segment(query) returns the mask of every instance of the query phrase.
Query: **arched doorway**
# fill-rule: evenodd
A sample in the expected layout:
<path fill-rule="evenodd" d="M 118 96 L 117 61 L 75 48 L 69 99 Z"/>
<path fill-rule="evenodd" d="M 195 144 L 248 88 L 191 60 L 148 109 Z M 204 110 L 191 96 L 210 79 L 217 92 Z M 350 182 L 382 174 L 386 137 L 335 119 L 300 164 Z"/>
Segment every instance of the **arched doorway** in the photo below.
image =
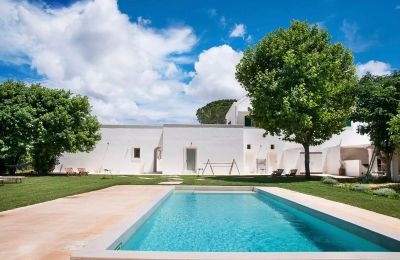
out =
<path fill-rule="evenodd" d="M 154 153 L 153 168 L 153 172 L 157 173 L 161 173 L 161 169 L 160 164 L 162 157 L 162 151 L 161 147 L 157 147 L 154 149 Z"/>

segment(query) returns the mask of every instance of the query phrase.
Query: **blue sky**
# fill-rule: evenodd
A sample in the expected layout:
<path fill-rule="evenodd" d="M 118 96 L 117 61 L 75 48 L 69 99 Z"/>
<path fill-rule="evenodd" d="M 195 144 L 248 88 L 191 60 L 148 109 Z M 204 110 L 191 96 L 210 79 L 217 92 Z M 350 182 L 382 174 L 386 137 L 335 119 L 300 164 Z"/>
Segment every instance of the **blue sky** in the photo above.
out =
<path fill-rule="evenodd" d="M 89 96 L 95 114 L 105 123 L 140 123 L 195 122 L 195 110 L 209 101 L 222 98 L 238 98 L 245 94 L 234 78 L 234 68 L 246 46 L 255 44 L 269 32 L 281 27 L 286 28 L 293 19 L 304 20 L 327 29 L 335 41 L 340 41 L 353 51 L 359 75 L 369 72 L 381 75 L 400 68 L 400 0 L 378 1 L 235 1 L 145 0 L 109 0 L 77 1 L 71 0 L 23 1 L 5 0 L 0 3 L 0 73 L 0 80 L 11 78 L 33 82 L 38 81 L 49 87 L 69 89 L 76 93 Z"/>

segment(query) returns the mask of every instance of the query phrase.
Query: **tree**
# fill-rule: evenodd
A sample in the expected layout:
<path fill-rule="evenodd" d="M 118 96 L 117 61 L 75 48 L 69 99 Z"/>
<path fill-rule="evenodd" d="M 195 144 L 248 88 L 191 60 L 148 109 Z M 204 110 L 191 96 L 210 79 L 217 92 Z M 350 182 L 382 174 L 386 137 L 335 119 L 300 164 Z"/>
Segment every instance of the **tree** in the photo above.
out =
<path fill-rule="evenodd" d="M 32 160 L 32 167 L 40 174 L 44 174 L 53 170 L 61 153 L 69 152 L 88 151 L 93 150 L 95 143 L 101 138 L 99 132 L 100 125 L 96 118 L 90 114 L 90 106 L 87 97 L 75 95 L 68 91 L 53 89 L 49 89 L 37 84 L 28 87 L 24 84 L 19 82 L 8 81 L 1 84 L 0 101 L 5 101 L 0 104 L 0 121 L 1 125 L 0 134 L 0 158 L 4 158 L 6 162 L 17 164 L 23 156 L 29 156 Z"/>
<path fill-rule="evenodd" d="M 0 152 L 1 172 L 4 172 L 7 167 L 11 174 L 15 174 L 17 166 L 21 163 L 21 159 L 28 154 L 32 147 L 33 135 L 36 121 L 33 108 L 25 101 L 29 99 L 29 90 L 23 82 L 6 81 L 0 84 Z"/>
<path fill-rule="evenodd" d="M 288 29 L 279 29 L 269 34 L 253 47 L 246 50 L 236 69 L 236 77 L 248 92 L 252 106 L 250 116 L 257 125 L 265 130 L 268 134 L 281 136 L 283 140 L 302 144 L 305 152 L 305 166 L 306 176 L 310 178 L 310 146 L 319 145 L 341 131 L 345 126 L 345 122 L 350 116 L 352 107 L 354 103 L 354 88 L 357 80 L 351 52 L 339 43 L 331 43 L 331 37 L 325 29 L 320 29 L 315 25 L 310 27 L 307 22 L 293 21 Z"/>
<path fill-rule="evenodd" d="M 360 122 L 365 123 L 359 127 L 360 134 L 368 134 L 376 149 L 377 149 L 382 160 L 386 166 L 386 174 L 389 179 L 391 178 L 391 163 L 395 147 L 396 135 L 391 139 L 392 132 L 389 129 L 389 122 L 393 120 L 392 125 L 393 131 L 396 132 L 397 120 L 398 119 L 394 118 L 397 113 L 400 97 L 400 73 L 397 72 L 386 76 L 375 76 L 368 74 L 361 78 L 357 86 L 356 91 L 357 100 L 355 110 L 353 114 L 353 119 Z"/>
<path fill-rule="evenodd" d="M 397 115 L 392 118 L 389 122 L 389 130 L 391 134 L 390 139 L 394 144 L 395 148 L 395 153 L 400 154 L 400 109 L 397 110 Z"/>
<path fill-rule="evenodd" d="M 83 151 L 87 152 L 93 150 L 96 143 L 101 137 L 99 133 L 100 124 L 95 117 L 90 114 L 90 105 L 87 97 L 77 95 L 73 96 L 69 91 L 49 89 L 43 87 L 40 85 L 36 84 L 31 86 L 32 98 L 32 105 L 35 109 L 38 120 L 37 128 L 33 145 L 32 157 L 34 170 L 41 173 L 47 173 L 53 170 L 58 158 L 62 153 Z"/>
<path fill-rule="evenodd" d="M 202 124 L 225 124 L 225 116 L 231 106 L 236 100 L 234 99 L 222 99 L 224 100 L 219 100 L 211 102 L 197 110 L 196 114 L 198 121 Z"/>

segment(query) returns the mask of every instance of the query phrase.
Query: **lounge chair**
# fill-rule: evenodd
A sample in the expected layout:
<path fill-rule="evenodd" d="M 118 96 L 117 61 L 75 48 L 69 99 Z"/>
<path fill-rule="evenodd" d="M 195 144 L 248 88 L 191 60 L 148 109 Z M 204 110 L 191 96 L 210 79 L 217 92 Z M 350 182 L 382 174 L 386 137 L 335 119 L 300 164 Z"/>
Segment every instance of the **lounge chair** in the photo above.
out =
<path fill-rule="evenodd" d="M 278 169 L 272 172 L 272 176 L 275 177 L 282 176 L 282 174 L 284 170 L 285 169 Z"/>
<path fill-rule="evenodd" d="M 297 169 L 291 169 L 289 174 L 285 174 L 286 177 L 295 177 L 296 173 L 297 173 Z"/>
<path fill-rule="evenodd" d="M 72 176 L 76 175 L 76 174 L 73 169 L 74 168 L 68 167 L 70 168 L 65 168 L 66 172 L 67 177 L 68 176 Z"/>
<path fill-rule="evenodd" d="M 77 168 L 78 170 L 78 175 L 81 176 L 85 176 L 86 175 L 87 176 L 88 175 L 88 171 L 84 168 Z"/>

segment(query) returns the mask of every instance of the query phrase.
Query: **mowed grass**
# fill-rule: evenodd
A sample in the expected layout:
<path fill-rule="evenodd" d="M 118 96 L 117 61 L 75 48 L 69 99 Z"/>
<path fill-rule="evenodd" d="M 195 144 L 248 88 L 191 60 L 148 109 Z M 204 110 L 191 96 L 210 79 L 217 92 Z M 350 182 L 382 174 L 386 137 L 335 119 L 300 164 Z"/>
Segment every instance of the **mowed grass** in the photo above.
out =
<path fill-rule="evenodd" d="M 122 177 L 118 176 L 108 177 L 90 175 L 92 176 L 73 177 L 59 176 L 29 177 L 25 178 L 21 184 L 8 183 L 0 187 L 0 211 L 33 204 L 80 193 L 96 190 L 116 185 L 146 185 L 157 184 L 162 181 L 167 181 L 169 177 L 151 175 Z M 183 185 L 210 185 L 233 186 L 271 186 L 284 188 L 344 203 L 398 218 L 400 218 L 400 200 L 368 194 L 363 192 L 355 191 L 324 184 L 317 177 L 307 181 L 304 177 L 288 178 L 284 177 L 276 178 L 272 178 L 264 176 L 180 176 L 183 180 Z M 148 178 L 153 179 L 143 179 L 143 177 Z"/>
<path fill-rule="evenodd" d="M 123 176 L 109 176 L 105 177 L 98 175 L 93 175 L 89 176 L 73 176 L 69 177 L 65 176 L 43 176 L 27 177 L 23 179 L 22 183 L 7 183 L 3 186 L 0 186 L 0 211 L 6 210 L 38 203 L 76 194 L 97 190 L 116 185 L 146 185 L 157 184 L 162 181 L 166 181 L 167 177 L 156 176 L 152 179 L 143 179 L 138 176 L 131 176 L 127 177 Z"/>

